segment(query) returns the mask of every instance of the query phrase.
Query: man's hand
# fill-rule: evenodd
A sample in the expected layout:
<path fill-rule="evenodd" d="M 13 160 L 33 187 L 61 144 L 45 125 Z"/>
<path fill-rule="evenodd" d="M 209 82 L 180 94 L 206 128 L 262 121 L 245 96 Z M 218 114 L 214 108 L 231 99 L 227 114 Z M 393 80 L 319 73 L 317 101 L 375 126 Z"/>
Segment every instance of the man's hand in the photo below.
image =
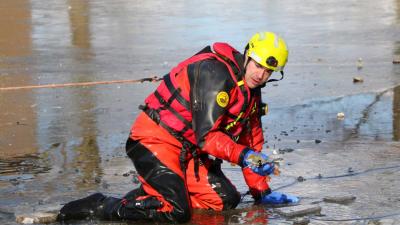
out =
<path fill-rule="evenodd" d="M 262 176 L 266 176 L 269 175 L 274 172 L 275 168 L 275 166 L 273 162 L 268 162 L 268 156 L 260 152 L 255 152 L 254 150 L 250 149 L 246 152 L 242 163 L 243 167 L 250 167 L 253 172 L 258 174 Z"/>

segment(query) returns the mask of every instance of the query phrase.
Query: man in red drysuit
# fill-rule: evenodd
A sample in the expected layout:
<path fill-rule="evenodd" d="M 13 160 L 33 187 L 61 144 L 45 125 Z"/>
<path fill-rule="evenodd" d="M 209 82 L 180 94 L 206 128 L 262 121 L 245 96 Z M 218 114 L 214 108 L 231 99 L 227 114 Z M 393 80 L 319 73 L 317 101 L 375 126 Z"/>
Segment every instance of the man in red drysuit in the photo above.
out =
<path fill-rule="evenodd" d="M 244 177 L 252 195 L 257 202 L 269 204 L 295 203 L 299 201 L 297 197 L 277 192 L 272 192 L 268 185 L 267 176 L 275 171 L 275 166 L 261 150 L 264 142 L 261 119 L 263 104 L 261 100 L 261 88 L 268 82 L 277 80 L 269 78 L 274 71 L 280 71 L 283 79 L 283 69 L 287 61 L 288 53 L 285 41 L 274 32 L 261 32 L 254 35 L 250 40 L 243 55 L 226 43 L 215 43 L 179 64 L 166 75 L 156 90 L 146 98 L 144 104 L 140 108 L 143 112 L 139 114 L 132 127 L 126 146 L 127 154 L 131 159 L 139 175 L 141 186 L 130 192 L 122 199 L 104 196 L 100 193 L 66 204 L 60 211 L 58 220 L 81 219 L 91 216 L 106 220 L 151 220 L 184 223 L 191 219 L 193 208 L 219 210 L 234 209 L 240 201 L 240 195 L 233 184 L 223 174 L 220 164 L 224 160 L 241 166 Z"/>

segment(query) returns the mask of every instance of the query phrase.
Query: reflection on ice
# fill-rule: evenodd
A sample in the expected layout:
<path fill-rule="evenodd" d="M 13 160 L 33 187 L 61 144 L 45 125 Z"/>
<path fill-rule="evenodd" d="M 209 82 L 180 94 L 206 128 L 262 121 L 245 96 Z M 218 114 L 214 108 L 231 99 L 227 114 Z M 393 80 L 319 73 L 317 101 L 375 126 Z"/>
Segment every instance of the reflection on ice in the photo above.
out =
<path fill-rule="evenodd" d="M 270 113 L 265 119 L 265 124 L 268 131 L 267 133 L 272 141 L 274 136 L 285 134 L 286 139 L 299 139 L 308 140 L 321 139 L 335 141 L 344 141 L 356 138 L 385 141 L 395 140 L 399 141 L 400 119 L 399 113 L 400 107 L 400 86 L 378 93 L 368 93 L 342 97 L 328 100 L 309 102 L 311 103 L 285 108 L 270 109 Z M 336 119 L 339 112 L 344 112 L 344 119 Z"/>

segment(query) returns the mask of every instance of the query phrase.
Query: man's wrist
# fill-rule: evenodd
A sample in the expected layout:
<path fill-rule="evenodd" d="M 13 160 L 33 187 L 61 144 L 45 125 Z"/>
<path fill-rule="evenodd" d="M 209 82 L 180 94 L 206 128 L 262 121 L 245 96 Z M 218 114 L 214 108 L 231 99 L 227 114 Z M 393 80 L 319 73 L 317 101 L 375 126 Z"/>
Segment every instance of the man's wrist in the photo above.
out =
<path fill-rule="evenodd" d="M 245 157 L 247 153 L 247 152 L 251 150 L 251 149 L 247 147 L 243 149 L 239 156 L 238 165 L 243 168 L 244 167 L 244 163 Z"/>
<path fill-rule="evenodd" d="M 270 188 L 267 189 L 261 192 L 261 195 L 262 197 L 268 195 L 272 193 L 270 192 L 272 192 Z"/>
<path fill-rule="evenodd" d="M 261 199 L 265 196 L 269 195 L 272 192 L 270 188 L 268 187 L 267 189 L 263 190 L 252 189 L 251 187 L 250 192 L 255 201 L 261 201 Z"/>

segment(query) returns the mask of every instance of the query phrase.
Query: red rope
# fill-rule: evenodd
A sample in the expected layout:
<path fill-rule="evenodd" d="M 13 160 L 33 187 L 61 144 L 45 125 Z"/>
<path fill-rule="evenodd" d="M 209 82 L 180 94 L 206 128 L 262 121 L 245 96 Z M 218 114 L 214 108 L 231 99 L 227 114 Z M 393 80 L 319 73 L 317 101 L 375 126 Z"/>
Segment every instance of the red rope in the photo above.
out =
<path fill-rule="evenodd" d="M 4 87 L 0 87 L 0 91 L 8 91 L 26 89 L 50 88 L 70 87 L 85 86 L 98 85 L 105 84 L 126 83 L 141 83 L 147 81 L 152 82 L 156 82 L 162 80 L 162 78 L 157 78 L 159 77 L 155 76 L 154 77 L 135 80 L 120 80 L 104 81 L 84 82 L 74 83 L 54 84 L 33 85 L 24 86 Z"/>

